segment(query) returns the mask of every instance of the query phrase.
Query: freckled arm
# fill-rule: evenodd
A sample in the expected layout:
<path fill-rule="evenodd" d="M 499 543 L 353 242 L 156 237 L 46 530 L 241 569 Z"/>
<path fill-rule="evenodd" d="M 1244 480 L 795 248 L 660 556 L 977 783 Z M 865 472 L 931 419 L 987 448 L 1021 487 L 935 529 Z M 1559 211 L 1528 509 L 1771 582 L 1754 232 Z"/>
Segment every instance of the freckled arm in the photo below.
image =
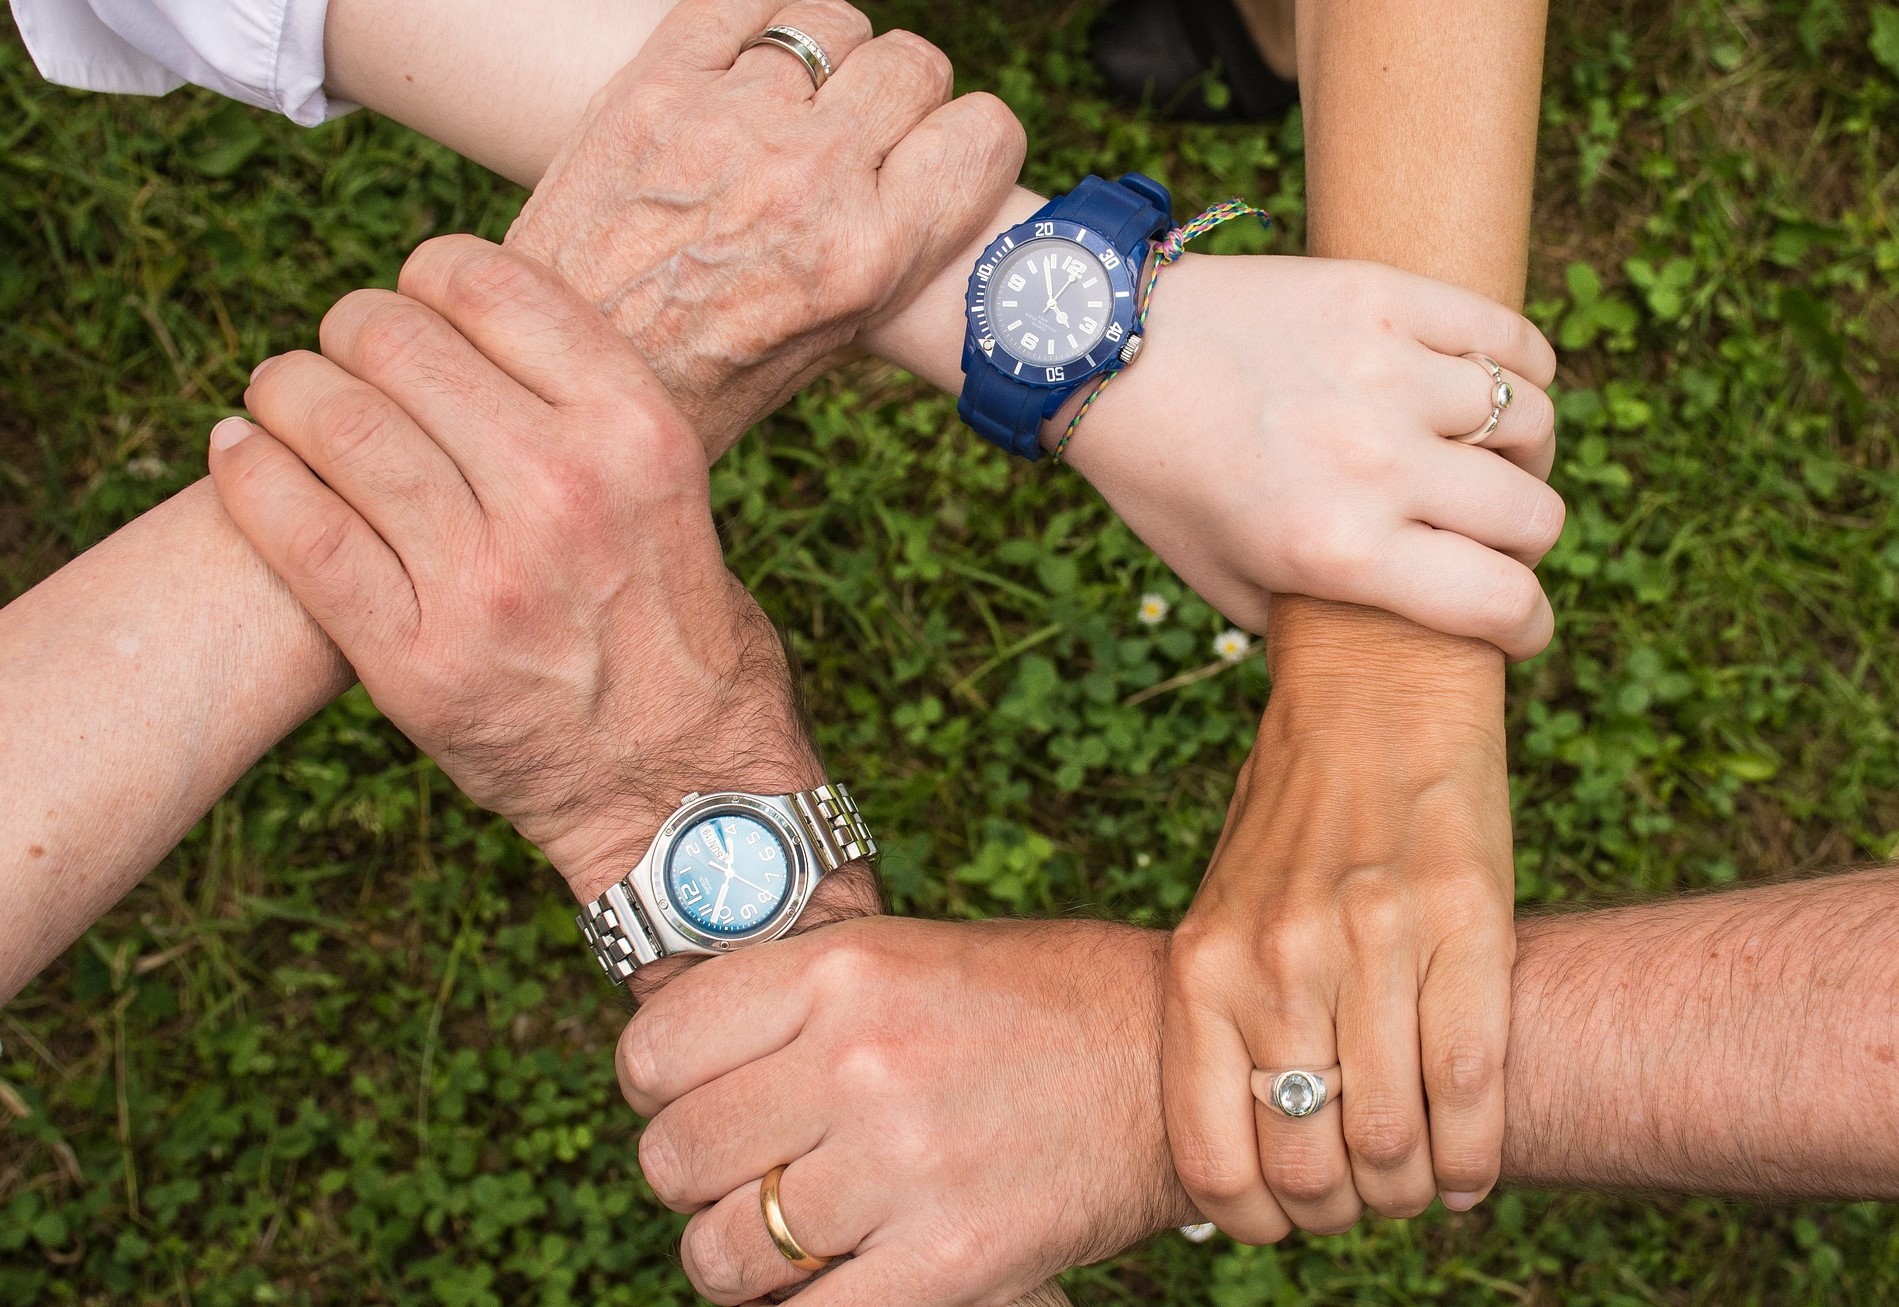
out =
<path fill-rule="evenodd" d="M 10 998 L 160 860 L 264 751 L 354 681 L 347 664 L 230 523 L 209 480 L 200 482 L 107 539 L 0 612 L 0 905 L 0 1003 Z"/>

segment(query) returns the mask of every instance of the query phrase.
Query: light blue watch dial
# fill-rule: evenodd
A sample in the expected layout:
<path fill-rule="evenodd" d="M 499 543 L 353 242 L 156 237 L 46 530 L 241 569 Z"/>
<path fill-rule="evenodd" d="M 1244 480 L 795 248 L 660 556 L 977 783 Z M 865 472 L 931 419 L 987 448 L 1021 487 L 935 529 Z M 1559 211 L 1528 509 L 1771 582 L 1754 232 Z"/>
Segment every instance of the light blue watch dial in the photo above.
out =
<path fill-rule="evenodd" d="M 709 934 L 725 937 L 744 936 L 768 924 L 785 904 L 789 887 L 788 852 L 774 829 L 754 816 L 736 812 L 712 814 L 680 834 L 670 849 L 665 884 L 675 907 L 691 925 Z"/>

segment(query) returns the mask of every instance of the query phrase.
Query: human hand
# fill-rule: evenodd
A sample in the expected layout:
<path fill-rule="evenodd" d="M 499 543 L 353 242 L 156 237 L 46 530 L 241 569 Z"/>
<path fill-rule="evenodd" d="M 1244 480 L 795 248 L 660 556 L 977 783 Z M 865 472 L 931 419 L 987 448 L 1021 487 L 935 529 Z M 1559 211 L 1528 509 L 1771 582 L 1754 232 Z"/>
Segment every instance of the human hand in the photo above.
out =
<path fill-rule="evenodd" d="M 1184 581 L 1238 625 L 1263 633 L 1270 594 L 1297 594 L 1386 609 L 1434 630 L 1488 641 L 1516 659 L 1541 651 L 1553 631 L 1553 615 L 1531 568 L 1554 543 L 1565 521 L 1562 499 L 1544 483 L 1554 458 L 1553 351 L 1528 320 L 1474 293 L 1378 265 L 1306 257 L 1186 257 L 1161 276 L 1141 356 L 1091 410 L 1065 456 Z M 1491 414 L 1491 379 L 1464 352 L 1488 353 L 1511 375 L 1516 398 L 1482 449 L 1444 438 L 1478 429 Z M 1068 410 L 1049 426 L 1051 446 Z"/>
<path fill-rule="evenodd" d="M 232 418 L 213 435 L 210 470 L 230 517 L 341 649 L 380 708 L 476 802 L 504 814 L 589 899 L 627 871 L 686 792 L 696 789 L 791 793 L 823 777 L 799 717 L 785 656 L 772 625 L 726 567 L 710 515 L 705 453 L 697 436 L 630 345 L 595 310 L 536 263 L 469 236 L 425 243 L 404 265 L 400 294 L 367 290 L 345 297 L 322 321 L 323 356 L 298 352 L 265 363 L 245 397 L 262 430 Z"/>
<path fill-rule="evenodd" d="M 779 1194 L 788 1225 L 806 1250 L 822 1257 L 854 1254 L 797 1295 L 802 1307 L 942 1307 L 1004 1304 L 1055 1272 L 1107 1256 L 1160 1229 L 1196 1218 L 1174 1179 L 1160 1115 L 1158 998 L 1166 936 L 1100 923 L 934 923 L 884 918 L 850 923 L 713 959 L 677 979 L 639 1011 L 622 1036 L 617 1064 L 630 1105 L 653 1118 L 640 1140 L 641 1163 L 654 1192 L 674 1210 L 694 1211 L 681 1250 L 692 1283 L 716 1304 L 746 1303 L 808 1278 L 775 1250 L 760 1219 L 759 1177 L 787 1163 Z"/>
<path fill-rule="evenodd" d="M 868 19 L 841 0 L 684 0 L 661 22 L 637 57 L 594 99 L 585 121 L 550 167 L 506 242 L 558 272 L 639 343 L 714 457 L 824 365 L 870 318 L 905 301 L 974 236 L 1008 193 L 1026 149 L 1021 127 L 999 99 L 980 93 L 951 100 L 951 65 L 935 47 L 906 31 L 871 37 Z M 745 40 L 773 22 L 798 26 L 824 47 L 836 72 L 819 91 L 798 59 L 771 46 L 739 53 Z"/>
<path fill-rule="evenodd" d="M 1384 642 L 1421 638 L 1400 620 L 1365 608 L 1328 611 L 1325 640 L 1280 628 L 1311 611 L 1290 609 L 1274 621 L 1274 691 L 1203 886 L 1173 940 L 1168 976 L 1163 1059 L 1168 1128 L 1179 1176 L 1209 1220 L 1244 1242 L 1273 1242 L 1294 1226 L 1326 1234 L 1350 1227 L 1365 1204 L 1386 1216 L 1415 1216 L 1440 1192 L 1453 1209 L 1468 1209 L 1495 1183 L 1501 1162 L 1511 971 L 1515 954 L 1512 853 L 1499 660 L 1484 647 L 1442 637 L 1431 639 L 1423 676 L 1378 685 L 1364 674 Z M 1249 1081 L 1253 1070 L 1326 1069 L 1341 1094 L 1310 1116 L 1292 1119 L 1255 1102 Z"/>

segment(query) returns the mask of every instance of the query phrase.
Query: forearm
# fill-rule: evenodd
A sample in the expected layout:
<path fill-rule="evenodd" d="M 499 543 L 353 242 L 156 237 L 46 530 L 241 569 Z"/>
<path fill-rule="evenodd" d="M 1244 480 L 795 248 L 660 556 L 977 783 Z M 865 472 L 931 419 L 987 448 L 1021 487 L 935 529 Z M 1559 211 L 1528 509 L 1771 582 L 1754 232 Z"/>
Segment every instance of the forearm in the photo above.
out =
<path fill-rule="evenodd" d="M 1296 26 L 1307 157 L 1308 253 L 1320 257 L 1371 260 L 1468 287 L 1513 307 L 1522 303 L 1525 282 L 1546 12 L 1541 0 L 1367 0 L 1349 5 L 1300 0 Z M 1501 713 L 1502 683 L 1495 652 L 1389 618 L 1379 639 L 1362 645 L 1358 661 L 1366 680 L 1404 680 L 1427 674 L 1491 697 Z M 1326 639 L 1328 624 L 1350 620 L 1311 599 L 1289 596 L 1279 601 L 1273 620 L 1298 624 L 1293 640 Z"/>
<path fill-rule="evenodd" d="M 10 906 L 0 927 L 0 1002 L 9 998 L 153 867 L 264 751 L 347 685 L 352 676 L 329 642 L 233 527 L 208 481 L 196 484 L 109 538 L 0 612 L 0 720 L 8 724 L 0 739 L 0 832 L 0 899 Z"/>
<path fill-rule="evenodd" d="M 1899 1115 L 1899 869 L 1889 869 L 1625 909 L 1521 920 L 1509 1068 L 1505 1175 L 1524 1184 L 1775 1198 L 1891 1199 L 1899 1196 L 1899 1143 L 1887 1125 Z"/>

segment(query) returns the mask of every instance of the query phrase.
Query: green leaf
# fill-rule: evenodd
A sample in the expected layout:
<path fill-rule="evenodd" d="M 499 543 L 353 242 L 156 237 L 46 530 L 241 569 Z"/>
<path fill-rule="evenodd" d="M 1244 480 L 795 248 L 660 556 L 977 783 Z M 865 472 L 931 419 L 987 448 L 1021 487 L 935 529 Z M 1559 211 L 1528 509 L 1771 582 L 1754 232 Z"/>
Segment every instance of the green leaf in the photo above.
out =
<path fill-rule="evenodd" d="M 1869 43 L 1869 48 L 1875 59 L 1895 77 L 1899 77 L 1899 7 L 1883 4 L 1873 6 L 1871 11 L 1872 27 Z"/>

